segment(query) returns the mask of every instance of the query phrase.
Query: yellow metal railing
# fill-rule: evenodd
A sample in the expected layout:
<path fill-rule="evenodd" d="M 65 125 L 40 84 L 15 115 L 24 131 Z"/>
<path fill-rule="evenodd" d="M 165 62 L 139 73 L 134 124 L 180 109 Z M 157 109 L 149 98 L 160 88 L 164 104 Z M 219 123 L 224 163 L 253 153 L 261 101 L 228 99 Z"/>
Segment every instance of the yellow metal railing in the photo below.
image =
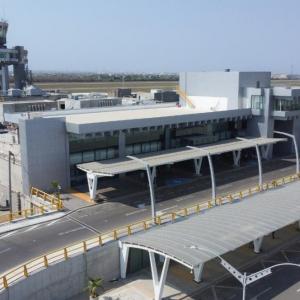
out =
<path fill-rule="evenodd" d="M 195 108 L 195 105 L 193 103 L 186 94 L 183 90 L 181 90 L 179 86 L 176 86 L 176 90 L 180 97 L 187 103 L 189 107 L 194 108 Z"/>
<path fill-rule="evenodd" d="M 63 207 L 62 200 L 58 197 L 56 195 L 52 195 L 40 190 L 36 188 L 32 187 L 31 190 L 31 196 L 35 196 L 44 200 L 44 201 L 48 202 L 58 210 L 62 209 Z"/>
<path fill-rule="evenodd" d="M 48 268 L 52 264 L 62 261 L 64 261 L 75 255 L 82 254 L 95 247 L 103 246 L 107 243 L 135 233 L 146 230 L 154 226 L 171 223 L 180 218 L 184 218 L 190 215 L 198 214 L 205 210 L 210 209 L 215 205 L 223 205 L 227 203 L 231 203 L 237 199 L 241 200 L 254 194 L 274 188 L 300 179 L 300 174 L 288 176 L 265 183 L 261 186 L 257 186 L 233 193 L 226 194 L 214 199 L 185 208 L 158 216 L 155 220 L 151 219 L 143 220 L 137 222 L 94 237 L 84 241 L 78 242 L 40 257 L 34 259 L 26 263 L 11 270 L 5 274 L 0 276 L 0 292 L 19 280 L 29 277 L 34 272 Z"/>
<path fill-rule="evenodd" d="M 0 223 L 16 221 L 16 220 L 25 218 L 36 215 L 42 215 L 47 211 L 47 207 L 42 205 L 38 206 L 33 204 L 33 206 L 34 207 L 15 212 L 11 212 L 1 215 L 0 216 Z M 50 204 L 53 208 L 53 209 L 60 210 L 63 208 L 62 200 L 55 196 L 56 195 L 51 195 L 44 192 L 38 189 L 32 187 L 31 191 L 31 195 L 35 196 L 42 199 Z"/>

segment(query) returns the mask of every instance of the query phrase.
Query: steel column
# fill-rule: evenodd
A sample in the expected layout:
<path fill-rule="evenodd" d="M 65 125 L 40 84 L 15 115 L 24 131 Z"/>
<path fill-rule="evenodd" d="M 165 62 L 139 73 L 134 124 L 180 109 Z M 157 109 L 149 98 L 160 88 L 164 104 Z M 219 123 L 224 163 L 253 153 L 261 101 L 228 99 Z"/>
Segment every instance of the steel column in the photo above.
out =
<path fill-rule="evenodd" d="M 156 263 L 155 254 L 154 252 L 148 251 L 149 253 L 150 263 L 152 276 L 155 300 L 161 300 L 166 279 L 169 266 L 170 259 L 166 256 L 165 258 L 161 274 L 159 279 Z"/>
<path fill-rule="evenodd" d="M 207 154 L 209 165 L 211 177 L 212 193 L 212 201 L 213 199 L 216 205 L 216 189 L 215 176 L 213 164 L 211 155 L 209 154 L 211 153 L 207 153 Z"/>
<path fill-rule="evenodd" d="M 274 133 L 279 134 L 292 138 L 295 150 L 296 160 L 296 173 L 299 174 L 299 154 L 297 142 L 295 135 L 294 135 L 287 133 L 279 131 L 274 131 Z"/>

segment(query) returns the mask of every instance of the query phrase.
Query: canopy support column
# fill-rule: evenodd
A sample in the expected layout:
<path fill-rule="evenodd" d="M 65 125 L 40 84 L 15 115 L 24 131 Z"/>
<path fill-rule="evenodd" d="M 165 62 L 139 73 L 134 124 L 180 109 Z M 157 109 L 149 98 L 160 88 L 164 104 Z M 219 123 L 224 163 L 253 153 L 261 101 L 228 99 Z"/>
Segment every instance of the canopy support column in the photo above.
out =
<path fill-rule="evenodd" d="M 196 159 L 194 159 L 194 163 L 195 171 L 196 175 L 200 176 L 201 174 L 201 169 L 202 165 L 203 157 Z"/>
<path fill-rule="evenodd" d="M 274 133 L 279 134 L 292 138 L 295 150 L 296 160 L 296 172 L 298 175 L 300 171 L 299 170 L 299 154 L 297 142 L 295 135 L 289 134 L 284 132 L 278 131 L 274 131 Z"/>
<path fill-rule="evenodd" d="M 156 220 L 156 211 L 155 204 L 156 202 L 154 188 L 154 183 L 156 175 L 156 168 L 155 166 L 151 167 L 150 166 L 148 163 L 139 158 L 137 158 L 133 156 L 126 156 L 129 158 L 136 161 L 140 162 L 144 167 L 146 171 L 148 180 L 149 189 L 150 191 L 151 204 L 152 220 L 153 218 L 155 224 Z"/>
<path fill-rule="evenodd" d="M 163 291 L 165 284 L 166 279 L 169 266 L 170 259 L 166 256 L 165 258 L 161 274 L 159 279 L 156 263 L 155 255 L 154 252 L 149 251 L 150 264 L 151 268 L 153 284 L 155 300 L 161 300 L 162 298 Z"/>
<path fill-rule="evenodd" d="M 270 156 L 269 153 L 270 153 L 271 145 L 272 144 L 267 144 L 269 145 L 266 145 L 261 148 L 262 150 L 262 155 L 263 159 L 268 160 Z"/>
<path fill-rule="evenodd" d="M 246 141 L 253 145 L 255 147 L 256 151 L 257 158 L 258 162 L 259 176 L 259 187 L 262 187 L 263 183 L 262 169 L 262 165 L 260 151 L 258 144 L 251 142 L 252 141 L 244 138 L 236 138 L 239 140 Z"/>
<path fill-rule="evenodd" d="M 200 157 L 207 156 L 210 170 L 211 181 L 212 189 L 212 199 L 216 205 L 216 189 L 215 176 L 213 164 L 211 155 L 210 154 L 208 151 L 197 147 L 191 146 L 187 146 L 187 148 L 198 150 L 201 154 L 202 151 L 202 156 Z"/>
<path fill-rule="evenodd" d="M 197 267 L 196 266 L 193 270 L 194 276 L 194 281 L 198 283 L 202 281 L 202 277 L 204 265 L 204 263 L 199 264 Z"/>
<path fill-rule="evenodd" d="M 260 253 L 261 248 L 263 240 L 263 237 L 260 237 L 258 238 L 253 241 L 254 247 L 254 252 L 256 253 Z"/>
<path fill-rule="evenodd" d="M 122 279 L 126 279 L 127 266 L 128 262 L 129 252 L 130 247 L 129 247 L 125 245 L 120 242 L 120 275 Z"/>
<path fill-rule="evenodd" d="M 240 166 L 241 150 L 239 150 L 231 152 L 233 153 L 233 157 L 234 165 L 235 167 L 239 167 Z"/>
<path fill-rule="evenodd" d="M 211 179 L 212 189 L 212 199 L 215 203 L 216 201 L 216 189 L 215 176 L 213 164 L 211 155 L 209 154 L 211 153 L 207 153 L 208 160 L 209 164 Z"/>
<path fill-rule="evenodd" d="M 91 172 L 87 172 L 87 178 L 89 190 L 90 198 L 95 201 L 97 189 L 98 177 L 97 175 Z"/>

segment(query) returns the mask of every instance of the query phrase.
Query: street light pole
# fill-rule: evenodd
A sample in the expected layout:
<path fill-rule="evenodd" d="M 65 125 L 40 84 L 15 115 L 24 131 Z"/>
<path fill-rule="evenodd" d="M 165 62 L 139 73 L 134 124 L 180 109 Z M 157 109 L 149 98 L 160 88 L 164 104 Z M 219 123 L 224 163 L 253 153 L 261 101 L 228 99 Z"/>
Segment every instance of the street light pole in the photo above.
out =
<path fill-rule="evenodd" d="M 12 192 L 11 175 L 11 157 L 13 157 L 14 164 L 15 162 L 15 156 L 10 150 L 8 153 L 8 175 L 9 179 L 8 177 L 9 185 L 9 205 L 10 213 L 12 213 Z"/>

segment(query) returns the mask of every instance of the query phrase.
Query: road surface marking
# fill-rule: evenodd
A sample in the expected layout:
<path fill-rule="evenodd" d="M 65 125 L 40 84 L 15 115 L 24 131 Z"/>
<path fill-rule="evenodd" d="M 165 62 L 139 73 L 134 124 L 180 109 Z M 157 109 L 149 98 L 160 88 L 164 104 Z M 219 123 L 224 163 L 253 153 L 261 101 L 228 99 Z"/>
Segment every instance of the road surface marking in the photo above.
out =
<path fill-rule="evenodd" d="M 157 211 L 157 215 L 160 215 L 164 213 L 164 211 L 170 210 L 171 209 L 179 207 L 177 206 L 179 205 L 175 205 L 161 210 L 159 211 Z"/>
<path fill-rule="evenodd" d="M 0 255 L 1 254 L 5 253 L 11 250 L 11 248 L 7 248 L 7 249 L 0 251 Z"/>
<path fill-rule="evenodd" d="M 40 226 L 40 224 L 39 224 L 32 226 L 27 229 L 28 230 L 22 231 L 24 232 L 28 232 L 33 230 Z"/>
<path fill-rule="evenodd" d="M 223 185 L 218 188 L 220 190 L 228 188 L 234 186 L 232 185 L 234 184 L 231 183 Z"/>
<path fill-rule="evenodd" d="M 11 232 L 10 232 L 6 234 L 1 236 L 0 239 L 2 239 L 7 237 L 16 233 L 15 231 Z"/>
<path fill-rule="evenodd" d="M 300 289 L 297 289 L 296 292 L 299 293 L 300 291 Z"/>
<path fill-rule="evenodd" d="M 86 229 L 83 227 L 76 227 L 78 228 L 74 228 L 74 229 L 63 232 L 58 233 L 59 236 L 67 235 L 67 234 L 75 232 L 81 230 Z"/>
<path fill-rule="evenodd" d="M 146 208 L 142 209 L 139 209 L 139 210 L 124 214 L 128 217 L 129 216 L 143 212 L 147 210 Z"/>
<path fill-rule="evenodd" d="M 61 220 L 55 220 L 53 221 L 46 225 L 46 226 L 50 226 L 54 224 L 59 221 Z"/>
<path fill-rule="evenodd" d="M 262 291 L 256 295 L 251 299 L 256 300 L 257 300 L 257 298 L 269 291 L 272 290 L 272 287 L 270 287 Z"/>

